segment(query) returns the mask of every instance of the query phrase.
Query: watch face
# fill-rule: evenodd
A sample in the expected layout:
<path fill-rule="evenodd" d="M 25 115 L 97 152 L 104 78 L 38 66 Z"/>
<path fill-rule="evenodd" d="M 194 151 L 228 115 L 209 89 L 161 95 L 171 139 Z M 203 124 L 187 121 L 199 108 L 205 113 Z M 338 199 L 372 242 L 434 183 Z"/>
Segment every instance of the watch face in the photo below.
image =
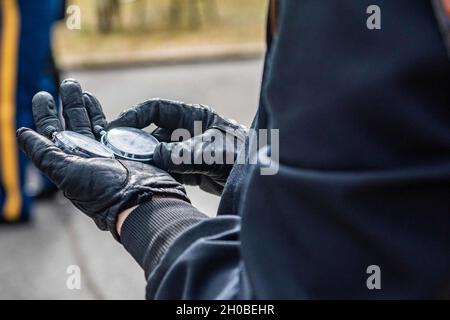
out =
<path fill-rule="evenodd" d="M 54 141 L 56 145 L 61 149 L 67 153 L 77 155 L 86 158 L 92 158 L 96 157 L 105 158 L 114 158 L 114 153 L 102 144 L 93 139 L 72 131 L 65 131 L 57 133 L 54 137 Z"/>
<path fill-rule="evenodd" d="M 110 130 L 103 136 L 102 141 L 105 145 L 113 151 L 116 156 L 129 160 L 141 161 L 144 162 L 149 161 L 152 159 L 154 151 L 159 142 L 158 140 L 149 133 L 139 129 L 124 127 L 119 127 Z"/>

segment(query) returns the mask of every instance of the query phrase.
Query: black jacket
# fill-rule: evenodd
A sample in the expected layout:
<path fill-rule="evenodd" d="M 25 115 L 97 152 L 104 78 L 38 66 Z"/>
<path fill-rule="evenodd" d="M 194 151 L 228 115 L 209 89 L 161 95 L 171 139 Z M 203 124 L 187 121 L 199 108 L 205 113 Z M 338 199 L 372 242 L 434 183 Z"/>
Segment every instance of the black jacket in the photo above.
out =
<path fill-rule="evenodd" d="M 366 9 L 373 1 L 335 0 L 279 1 L 276 36 L 271 40 L 266 59 L 260 106 L 253 125 L 257 128 L 280 128 L 279 174 L 263 177 L 256 165 L 235 165 L 223 194 L 217 218 L 207 218 L 190 205 L 180 201 L 159 199 L 141 206 L 126 220 L 122 230 L 122 242 L 145 269 L 148 281 L 147 298 L 174 299 L 259 298 L 431 298 L 449 296 L 450 279 L 450 63 L 429 0 L 380 0 L 376 3 L 381 9 L 381 30 L 368 30 Z M 381 290 L 369 290 L 366 285 L 367 267 L 375 264 L 381 269 Z"/>

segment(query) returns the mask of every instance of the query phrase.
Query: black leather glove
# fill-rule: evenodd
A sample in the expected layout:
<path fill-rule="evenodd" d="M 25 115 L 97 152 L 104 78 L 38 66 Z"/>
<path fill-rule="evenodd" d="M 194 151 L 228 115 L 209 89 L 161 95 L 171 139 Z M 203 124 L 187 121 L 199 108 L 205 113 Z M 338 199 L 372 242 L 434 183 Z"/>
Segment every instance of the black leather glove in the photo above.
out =
<path fill-rule="evenodd" d="M 222 117 L 209 107 L 202 105 L 191 105 L 169 100 L 152 99 L 123 112 L 118 118 L 109 124 L 109 128 L 125 126 L 143 129 L 153 123 L 159 127 L 152 133 L 161 142 L 157 147 L 153 156 L 153 163 L 160 168 L 168 172 L 181 182 L 188 185 L 197 185 L 205 191 L 220 195 L 235 161 L 239 150 L 243 143 L 248 132 L 246 128 L 233 120 L 229 120 Z M 187 130 L 192 138 L 181 142 L 170 142 L 173 131 L 180 128 Z M 197 120 L 200 123 L 203 131 L 198 134 L 195 129 L 194 124 Z M 180 161 L 186 158 L 187 153 L 189 161 Z"/>
<path fill-rule="evenodd" d="M 54 184 L 63 191 L 65 196 L 78 208 L 93 219 L 100 229 L 111 231 L 115 238 L 119 239 L 116 229 L 116 220 L 119 213 L 125 210 L 150 200 L 156 195 L 163 197 L 176 198 L 189 201 L 182 185 L 165 172 L 155 167 L 137 162 L 100 158 L 83 158 L 73 155 L 68 155 L 54 145 L 49 139 L 55 131 L 63 130 L 63 126 L 57 117 L 52 96 L 42 91 L 33 98 L 33 111 L 38 132 L 44 135 L 39 134 L 28 128 L 22 128 L 17 131 L 17 135 L 19 146 L 42 172 L 46 174 Z M 61 95 L 63 103 L 65 121 L 67 128 L 90 137 L 94 138 L 91 119 L 85 108 L 81 88 L 77 81 L 65 80 L 61 86 Z"/>

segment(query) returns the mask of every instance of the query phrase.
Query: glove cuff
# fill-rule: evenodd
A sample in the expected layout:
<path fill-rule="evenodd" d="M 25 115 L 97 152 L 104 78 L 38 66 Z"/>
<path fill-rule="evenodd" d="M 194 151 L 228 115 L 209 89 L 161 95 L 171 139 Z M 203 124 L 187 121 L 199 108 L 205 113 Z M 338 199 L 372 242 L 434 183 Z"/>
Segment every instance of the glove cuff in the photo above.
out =
<path fill-rule="evenodd" d="M 130 201 L 125 201 L 121 203 L 120 209 L 115 208 L 111 208 L 109 213 L 106 219 L 107 228 L 112 234 L 114 238 L 119 242 L 121 242 L 120 237 L 116 229 L 117 220 L 117 216 L 122 212 L 128 208 L 136 206 L 141 206 L 144 204 L 152 202 L 157 201 L 162 198 L 173 199 L 182 202 L 186 203 L 190 206 L 190 201 L 185 193 L 183 187 L 183 190 L 179 190 L 176 188 L 161 188 L 151 191 L 143 192 L 135 196 L 129 196 Z M 152 199 L 156 196 L 162 197 L 157 199 Z"/>

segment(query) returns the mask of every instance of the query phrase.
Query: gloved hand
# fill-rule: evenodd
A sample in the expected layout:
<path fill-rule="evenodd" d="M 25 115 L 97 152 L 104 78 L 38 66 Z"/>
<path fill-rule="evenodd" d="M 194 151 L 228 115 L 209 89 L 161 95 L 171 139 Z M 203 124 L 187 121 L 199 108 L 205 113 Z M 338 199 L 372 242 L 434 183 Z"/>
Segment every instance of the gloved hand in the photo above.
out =
<path fill-rule="evenodd" d="M 63 130 L 63 126 L 56 115 L 55 106 L 52 96 L 42 91 L 33 98 L 33 111 L 37 128 L 39 134 L 28 128 L 22 128 L 17 131 L 17 135 L 19 146 L 31 159 L 38 169 L 45 173 L 50 179 L 76 207 L 92 218 L 100 229 L 111 231 L 115 238 L 119 239 L 116 229 L 116 221 L 119 213 L 147 201 L 151 200 L 153 196 L 176 198 L 189 201 L 182 185 L 165 172 L 155 167 L 137 162 L 100 158 L 92 158 L 88 159 L 66 154 L 54 145 L 51 140 L 53 132 Z M 81 88 L 77 82 L 70 80 L 65 80 L 61 86 L 61 94 L 64 111 L 64 116 L 67 128 L 93 138 L 91 119 L 85 108 Z"/>
<path fill-rule="evenodd" d="M 220 116 L 212 109 L 203 105 L 191 105 L 169 100 L 152 99 L 123 112 L 118 118 L 110 123 L 108 128 L 121 127 L 133 127 L 141 129 L 153 124 L 159 127 L 152 133 L 161 142 L 157 147 L 153 156 L 153 163 L 160 168 L 170 173 L 179 181 L 187 185 L 197 185 L 205 191 L 220 195 L 237 157 L 238 151 L 244 142 L 248 132 L 246 128 L 232 120 L 226 119 Z M 173 131 L 180 128 L 187 130 L 192 138 L 181 142 L 170 142 Z M 199 133 L 196 132 L 194 122 L 200 123 L 203 131 Z"/>

